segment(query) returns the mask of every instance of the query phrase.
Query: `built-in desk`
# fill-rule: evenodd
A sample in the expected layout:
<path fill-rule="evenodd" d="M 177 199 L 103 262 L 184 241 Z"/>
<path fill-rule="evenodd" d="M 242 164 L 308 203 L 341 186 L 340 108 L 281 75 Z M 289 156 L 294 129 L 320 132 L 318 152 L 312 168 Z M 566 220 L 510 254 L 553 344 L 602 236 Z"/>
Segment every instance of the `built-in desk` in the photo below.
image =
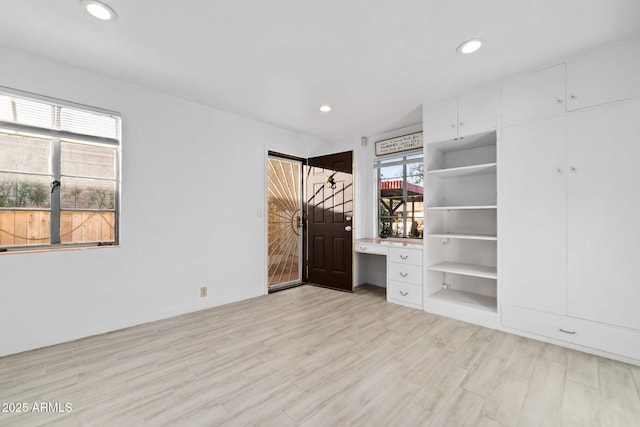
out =
<path fill-rule="evenodd" d="M 357 257 L 358 275 L 356 281 L 357 285 L 367 283 L 387 288 L 387 301 L 415 308 L 422 309 L 422 241 L 407 239 L 357 239 L 354 244 L 354 251 Z"/>

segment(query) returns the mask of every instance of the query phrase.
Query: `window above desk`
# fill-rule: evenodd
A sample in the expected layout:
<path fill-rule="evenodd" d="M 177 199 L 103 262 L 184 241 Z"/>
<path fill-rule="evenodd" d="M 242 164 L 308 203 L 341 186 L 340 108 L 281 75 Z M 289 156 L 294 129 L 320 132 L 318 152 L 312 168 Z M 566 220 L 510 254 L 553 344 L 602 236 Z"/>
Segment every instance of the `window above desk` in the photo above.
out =
<path fill-rule="evenodd" d="M 377 178 L 378 236 L 383 237 L 388 237 L 422 239 L 424 226 L 424 159 L 422 150 L 415 150 L 400 154 L 377 159 L 374 164 Z"/>

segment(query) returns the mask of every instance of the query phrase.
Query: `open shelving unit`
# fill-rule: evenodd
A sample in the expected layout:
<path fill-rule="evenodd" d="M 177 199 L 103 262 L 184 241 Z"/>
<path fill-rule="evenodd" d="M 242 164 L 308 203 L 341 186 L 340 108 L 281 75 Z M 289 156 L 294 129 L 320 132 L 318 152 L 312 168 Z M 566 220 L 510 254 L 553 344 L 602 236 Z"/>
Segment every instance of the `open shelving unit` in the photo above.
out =
<path fill-rule="evenodd" d="M 427 236 L 429 238 L 461 239 L 480 240 L 497 241 L 497 235 L 474 234 L 462 233 L 432 233 Z"/>
<path fill-rule="evenodd" d="M 450 303 L 462 304 L 471 308 L 483 310 L 493 313 L 495 313 L 497 306 L 497 302 L 496 298 L 486 296 L 469 292 L 443 289 L 431 295 L 430 298 Z"/>
<path fill-rule="evenodd" d="M 497 313 L 498 302 L 497 269 L 497 199 L 496 178 L 497 174 L 496 151 L 497 133 L 493 131 L 456 140 L 438 142 L 427 145 L 426 166 L 427 193 L 426 208 L 427 221 L 425 233 L 427 248 L 424 307 L 427 311 L 491 327 L 497 327 L 499 321 Z"/>
<path fill-rule="evenodd" d="M 468 276 L 492 279 L 497 279 L 497 271 L 496 267 L 478 265 L 452 262 L 442 262 L 428 267 L 428 270 L 446 273 L 450 273 Z"/>
<path fill-rule="evenodd" d="M 427 172 L 428 175 L 435 176 L 442 178 L 446 178 L 466 176 L 471 176 L 487 174 L 495 174 L 496 170 L 497 162 L 491 163 L 466 166 L 433 170 Z"/>

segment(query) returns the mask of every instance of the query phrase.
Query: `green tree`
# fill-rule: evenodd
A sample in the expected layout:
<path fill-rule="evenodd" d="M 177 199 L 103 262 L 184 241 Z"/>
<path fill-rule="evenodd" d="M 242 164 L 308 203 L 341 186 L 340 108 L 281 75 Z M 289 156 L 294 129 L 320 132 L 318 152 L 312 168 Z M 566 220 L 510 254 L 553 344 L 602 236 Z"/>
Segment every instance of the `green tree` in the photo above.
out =
<path fill-rule="evenodd" d="M 27 195 L 28 201 L 34 204 L 38 207 L 46 203 L 48 198 L 47 189 L 45 185 L 41 183 L 33 183 L 28 185 L 28 193 Z"/>
<path fill-rule="evenodd" d="M 7 180 L 3 180 L 0 184 L 0 207 L 12 207 L 13 203 L 11 199 L 11 194 L 14 188 L 15 182 Z"/>
<path fill-rule="evenodd" d="M 69 199 L 73 199 L 74 207 L 74 209 L 76 209 L 79 198 L 83 191 L 82 189 L 76 187 L 63 196 L 65 197 L 63 198 Z"/>
<path fill-rule="evenodd" d="M 31 189 L 31 185 L 27 182 L 21 181 L 16 183 L 14 203 L 14 207 L 26 207 L 29 196 Z"/>
<path fill-rule="evenodd" d="M 89 199 L 89 203 L 96 206 L 98 208 L 105 208 L 109 207 L 110 203 L 108 199 L 108 195 L 106 189 L 94 187 L 90 187 L 86 190 L 90 193 Z"/>

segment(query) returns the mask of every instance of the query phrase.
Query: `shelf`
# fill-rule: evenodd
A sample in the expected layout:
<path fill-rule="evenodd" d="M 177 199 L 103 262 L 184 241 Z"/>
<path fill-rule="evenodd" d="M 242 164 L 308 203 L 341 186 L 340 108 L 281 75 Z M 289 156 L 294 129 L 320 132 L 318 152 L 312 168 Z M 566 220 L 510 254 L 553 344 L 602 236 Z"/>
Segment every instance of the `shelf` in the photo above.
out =
<path fill-rule="evenodd" d="M 429 238 L 442 238 L 461 239 L 476 240 L 497 241 L 497 236 L 495 235 L 470 234 L 457 233 L 434 233 L 426 235 Z"/>
<path fill-rule="evenodd" d="M 484 210 L 497 209 L 497 205 L 480 205 L 476 206 L 452 206 L 432 207 L 428 207 L 427 210 Z"/>
<path fill-rule="evenodd" d="M 467 176 L 490 174 L 496 173 L 496 163 L 489 163 L 487 164 L 483 164 L 468 166 L 451 168 L 428 171 L 428 175 L 436 176 L 442 178 L 462 177 Z"/>
<path fill-rule="evenodd" d="M 469 276 L 493 279 L 497 279 L 497 271 L 496 267 L 484 266 L 451 262 L 443 262 L 429 267 L 428 270 L 434 271 L 438 271 L 446 273 L 451 273 Z"/>
<path fill-rule="evenodd" d="M 438 150 L 444 152 L 456 151 L 487 146 L 496 145 L 496 131 L 494 130 L 476 134 L 453 138 L 453 139 L 443 141 L 428 143 L 429 148 Z"/>
<path fill-rule="evenodd" d="M 443 289 L 429 296 L 429 298 L 473 307 L 479 309 L 490 311 L 495 313 L 497 309 L 497 303 L 496 298 L 462 291 L 449 290 Z"/>

